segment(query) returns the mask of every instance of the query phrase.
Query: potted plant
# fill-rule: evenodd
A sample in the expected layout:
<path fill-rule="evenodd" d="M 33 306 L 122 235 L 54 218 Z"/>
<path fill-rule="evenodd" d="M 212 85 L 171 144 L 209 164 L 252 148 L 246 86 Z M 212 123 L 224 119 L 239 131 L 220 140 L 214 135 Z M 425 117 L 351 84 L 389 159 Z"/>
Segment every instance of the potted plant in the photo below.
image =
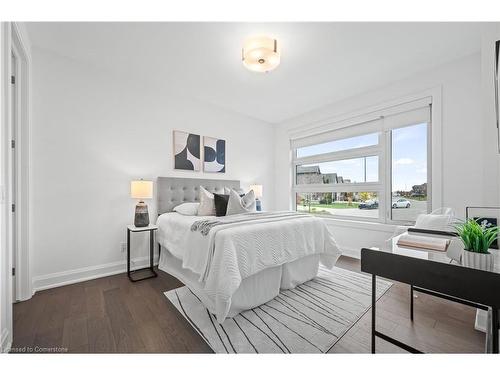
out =
<path fill-rule="evenodd" d="M 494 259 L 492 255 L 489 251 L 490 246 L 497 238 L 499 231 L 499 226 L 488 226 L 484 223 L 480 224 L 480 219 L 467 219 L 469 220 L 459 222 L 454 226 L 464 246 L 464 250 L 462 256 L 462 264 L 467 267 L 489 271 L 493 270 L 493 263 Z"/>

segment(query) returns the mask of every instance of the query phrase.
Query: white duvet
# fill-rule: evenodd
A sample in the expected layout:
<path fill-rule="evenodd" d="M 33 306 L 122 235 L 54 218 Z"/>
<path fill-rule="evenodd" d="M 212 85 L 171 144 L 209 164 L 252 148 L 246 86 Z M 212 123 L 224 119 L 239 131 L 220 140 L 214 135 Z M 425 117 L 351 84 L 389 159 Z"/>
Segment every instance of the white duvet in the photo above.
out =
<path fill-rule="evenodd" d="M 159 227 L 158 236 L 159 243 L 170 251 L 172 255 L 181 260 L 183 267 L 199 275 L 199 279 L 208 295 L 214 300 L 217 319 L 220 322 L 224 321 L 230 308 L 232 296 L 240 285 L 242 280 L 267 268 L 281 265 L 314 254 L 320 254 L 320 262 L 331 269 L 341 254 L 332 236 L 323 220 L 313 216 L 304 216 L 281 219 L 265 218 L 248 222 L 227 224 L 212 228 L 207 236 L 203 236 L 200 232 L 191 232 L 191 225 L 196 221 L 214 217 L 186 216 L 173 212 L 162 214 L 158 219 L 157 223 Z"/>

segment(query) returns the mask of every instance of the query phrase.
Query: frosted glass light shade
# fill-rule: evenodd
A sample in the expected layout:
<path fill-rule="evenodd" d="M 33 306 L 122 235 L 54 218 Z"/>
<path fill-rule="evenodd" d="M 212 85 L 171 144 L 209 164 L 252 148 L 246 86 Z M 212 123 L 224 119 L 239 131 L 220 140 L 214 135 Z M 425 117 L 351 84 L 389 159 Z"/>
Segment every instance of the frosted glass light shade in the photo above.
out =
<path fill-rule="evenodd" d="M 256 198 L 258 199 L 262 198 L 263 194 L 263 186 L 261 185 L 252 185 L 251 184 L 250 189 L 254 191 Z"/>
<path fill-rule="evenodd" d="M 138 199 L 151 199 L 153 194 L 153 182 L 151 181 L 138 180 L 136 181 L 131 181 L 131 198 Z"/>
<path fill-rule="evenodd" d="M 261 36 L 247 39 L 244 44 L 242 54 L 243 64 L 250 70 L 258 72 L 267 72 L 276 68 L 280 62 L 280 55 L 278 48 L 277 40 L 269 37 Z"/>

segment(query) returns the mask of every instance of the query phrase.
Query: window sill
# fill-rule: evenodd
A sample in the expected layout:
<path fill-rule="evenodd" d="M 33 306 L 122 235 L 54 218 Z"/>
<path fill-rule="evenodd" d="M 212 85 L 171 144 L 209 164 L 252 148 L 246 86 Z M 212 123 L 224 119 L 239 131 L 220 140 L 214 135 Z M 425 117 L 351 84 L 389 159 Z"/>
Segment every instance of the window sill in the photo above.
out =
<path fill-rule="evenodd" d="M 323 219 L 328 223 L 326 224 L 342 227 L 360 229 L 381 232 L 394 233 L 395 229 L 402 226 L 409 227 L 409 225 L 388 224 L 384 223 L 369 221 L 355 220 L 341 219 L 337 218 L 321 217 Z"/>

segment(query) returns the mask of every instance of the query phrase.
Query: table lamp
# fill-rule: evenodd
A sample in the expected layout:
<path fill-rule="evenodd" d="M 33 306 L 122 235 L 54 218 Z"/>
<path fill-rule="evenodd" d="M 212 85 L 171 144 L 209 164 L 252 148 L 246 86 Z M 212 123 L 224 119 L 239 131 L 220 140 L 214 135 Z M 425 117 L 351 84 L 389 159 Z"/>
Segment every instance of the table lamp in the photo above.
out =
<path fill-rule="evenodd" d="M 262 198 L 262 195 L 263 189 L 262 185 L 252 185 L 251 184 L 250 189 L 253 190 L 256 198 L 256 211 L 262 211 L 262 207 L 260 199 Z"/>
<path fill-rule="evenodd" d="M 145 227 L 149 225 L 149 219 L 148 208 L 142 199 L 151 199 L 153 194 L 153 181 L 135 180 L 137 181 L 131 181 L 131 198 L 140 199 L 135 209 L 135 214 L 134 225 L 137 227 Z"/>

